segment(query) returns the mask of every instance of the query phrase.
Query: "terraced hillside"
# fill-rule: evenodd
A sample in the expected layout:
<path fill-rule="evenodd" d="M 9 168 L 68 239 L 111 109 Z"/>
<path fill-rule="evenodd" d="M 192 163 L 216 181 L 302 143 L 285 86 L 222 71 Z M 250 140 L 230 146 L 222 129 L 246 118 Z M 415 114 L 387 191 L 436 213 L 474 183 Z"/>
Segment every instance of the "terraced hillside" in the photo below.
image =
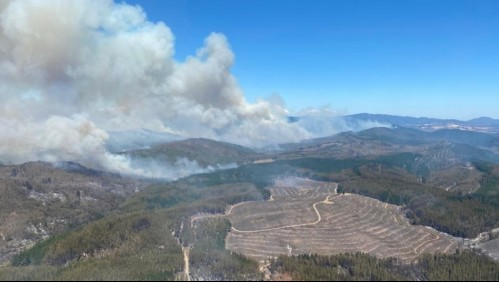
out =
<path fill-rule="evenodd" d="M 352 194 L 336 194 L 337 185 L 333 183 L 320 182 L 295 178 L 288 178 L 278 182 L 271 189 L 272 196 L 268 202 L 247 202 L 234 206 L 227 212 L 233 228 L 225 240 L 227 249 L 261 261 L 279 255 L 319 254 L 324 255 L 359 252 L 368 253 L 382 258 L 393 257 L 405 263 L 412 262 L 422 253 L 453 253 L 457 247 L 457 241 L 450 236 L 426 227 L 410 225 L 398 206 L 387 204 L 371 198 Z"/>

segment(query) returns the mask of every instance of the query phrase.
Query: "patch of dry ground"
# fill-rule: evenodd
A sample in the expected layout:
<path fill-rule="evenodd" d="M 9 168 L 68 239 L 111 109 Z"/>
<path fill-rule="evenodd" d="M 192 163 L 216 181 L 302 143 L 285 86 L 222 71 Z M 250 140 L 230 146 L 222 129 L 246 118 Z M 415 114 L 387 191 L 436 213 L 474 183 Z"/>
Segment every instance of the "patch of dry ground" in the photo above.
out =
<path fill-rule="evenodd" d="M 493 240 L 487 241 L 480 244 L 479 246 L 485 254 L 492 258 L 493 260 L 498 261 L 499 261 L 499 239 L 495 239 Z"/>
<path fill-rule="evenodd" d="M 337 185 L 333 183 L 327 183 L 295 178 L 289 178 L 277 182 L 271 189 L 272 199 L 266 202 L 248 202 L 232 207 L 227 214 L 233 227 L 226 240 L 226 248 L 233 252 L 240 253 L 260 261 L 279 255 L 317 254 L 328 255 L 351 252 L 362 252 L 381 257 L 394 257 L 405 263 L 414 261 L 419 254 L 427 252 L 452 253 L 457 249 L 457 241 L 452 237 L 427 227 L 411 225 L 398 206 L 387 204 L 371 198 L 358 195 L 336 193 Z"/>

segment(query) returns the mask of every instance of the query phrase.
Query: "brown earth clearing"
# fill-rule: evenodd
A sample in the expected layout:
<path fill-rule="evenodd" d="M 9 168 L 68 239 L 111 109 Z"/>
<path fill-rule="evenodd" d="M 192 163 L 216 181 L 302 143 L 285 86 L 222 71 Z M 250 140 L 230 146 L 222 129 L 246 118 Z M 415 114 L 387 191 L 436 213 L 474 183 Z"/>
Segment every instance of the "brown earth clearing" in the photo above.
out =
<path fill-rule="evenodd" d="M 451 236 L 423 226 L 412 226 L 398 206 L 384 203 L 368 197 L 346 193 L 337 194 L 337 184 L 294 178 L 288 178 L 277 182 L 271 189 L 272 199 L 266 202 L 249 202 L 233 207 L 228 215 L 233 227 L 226 240 L 226 246 L 229 251 L 239 253 L 260 261 L 280 255 L 289 255 L 312 254 L 329 255 L 360 252 L 369 254 L 382 258 L 393 257 L 404 263 L 414 262 L 421 253 L 438 253 L 451 254 L 457 249 L 458 241 Z"/>

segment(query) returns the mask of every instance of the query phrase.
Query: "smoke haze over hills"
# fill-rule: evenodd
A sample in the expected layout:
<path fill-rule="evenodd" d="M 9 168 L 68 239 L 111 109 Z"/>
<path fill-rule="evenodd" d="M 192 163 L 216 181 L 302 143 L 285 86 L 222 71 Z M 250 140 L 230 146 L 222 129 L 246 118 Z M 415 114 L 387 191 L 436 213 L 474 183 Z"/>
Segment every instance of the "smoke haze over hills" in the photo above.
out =
<path fill-rule="evenodd" d="M 109 136 L 108 131 L 119 131 L 145 129 L 174 134 L 183 137 L 203 137 L 250 146 L 261 146 L 279 142 L 293 142 L 338 132 L 338 128 L 329 124 L 323 126 L 315 120 L 289 123 L 287 119 L 289 113 L 284 104 L 262 100 L 255 103 L 248 103 L 231 70 L 235 57 L 225 36 L 219 33 L 213 33 L 207 36 L 202 47 L 192 56 L 180 63 L 174 59 L 174 35 L 168 26 L 161 22 L 155 23 L 148 21 L 146 14 L 140 7 L 116 3 L 110 0 L 69 1 L 61 0 L 42 1 L 32 0 L 3 1 L 0 5 L 0 130 L 0 160 L 6 163 L 19 163 L 32 160 L 55 161 L 75 160 L 99 168 L 130 174 L 143 174 L 143 171 L 132 168 L 129 159 L 107 152 L 105 144 Z"/>

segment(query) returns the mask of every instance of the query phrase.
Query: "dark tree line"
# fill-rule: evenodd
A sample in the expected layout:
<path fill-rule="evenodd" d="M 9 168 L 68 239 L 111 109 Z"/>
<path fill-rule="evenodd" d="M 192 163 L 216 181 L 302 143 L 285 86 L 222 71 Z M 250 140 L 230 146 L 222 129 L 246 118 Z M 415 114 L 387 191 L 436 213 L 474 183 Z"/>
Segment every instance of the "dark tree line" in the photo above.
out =
<path fill-rule="evenodd" d="M 359 253 L 353 254 L 345 254 L 333 256 L 305 255 L 289 257 L 283 256 L 271 262 L 271 270 L 274 275 L 279 273 L 291 275 L 293 280 L 312 281 L 380 281 L 392 280 L 445 281 L 499 281 L 499 264 L 483 256 L 470 252 L 463 252 L 452 255 L 423 255 L 416 264 L 404 265 L 392 259 L 378 259 L 368 255 Z"/>

